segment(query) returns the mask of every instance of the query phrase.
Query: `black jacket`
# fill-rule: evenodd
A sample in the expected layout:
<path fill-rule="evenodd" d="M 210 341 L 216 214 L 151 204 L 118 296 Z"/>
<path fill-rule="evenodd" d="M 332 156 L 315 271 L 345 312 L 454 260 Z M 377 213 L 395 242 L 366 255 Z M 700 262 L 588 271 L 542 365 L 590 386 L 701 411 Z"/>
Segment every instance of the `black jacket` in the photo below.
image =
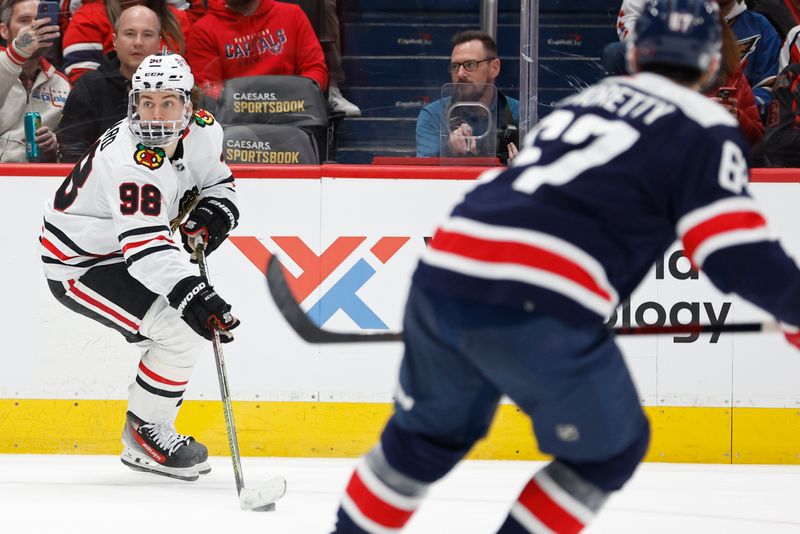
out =
<path fill-rule="evenodd" d="M 800 105 L 800 64 L 790 64 L 780 73 L 772 87 L 773 97 L 770 107 L 767 124 L 763 141 L 763 152 L 767 165 L 775 167 L 800 167 L 800 116 L 798 112 Z"/>
<path fill-rule="evenodd" d="M 103 63 L 97 70 L 89 72 L 80 77 L 71 91 L 66 102 L 58 128 L 57 135 L 61 149 L 61 162 L 74 162 L 112 125 L 127 115 L 128 95 L 130 88 L 130 81 L 124 78 L 119 69 L 119 60 L 115 57 L 111 57 L 108 62 Z"/>

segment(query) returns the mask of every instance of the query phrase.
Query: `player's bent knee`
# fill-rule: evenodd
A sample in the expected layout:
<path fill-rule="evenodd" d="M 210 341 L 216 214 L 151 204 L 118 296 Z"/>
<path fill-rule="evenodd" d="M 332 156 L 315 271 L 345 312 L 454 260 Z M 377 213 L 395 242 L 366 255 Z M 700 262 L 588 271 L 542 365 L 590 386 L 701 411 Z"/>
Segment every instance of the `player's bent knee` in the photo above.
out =
<path fill-rule="evenodd" d="M 640 432 L 636 437 L 633 442 L 620 452 L 607 459 L 595 462 L 576 462 L 560 459 L 561 463 L 569 467 L 586 480 L 592 483 L 605 492 L 617 491 L 631 478 L 637 467 L 646 454 L 649 445 L 650 433 L 649 423 L 645 419 Z"/>
<path fill-rule="evenodd" d="M 169 306 L 165 299 L 158 299 L 147 313 L 139 331 L 151 340 L 151 345 L 148 351 L 162 360 L 172 365 L 186 367 L 194 365 L 200 352 L 207 346 L 207 341 L 192 330 L 190 326 L 183 320 L 175 309 Z"/>
<path fill-rule="evenodd" d="M 450 471 L 454 465 L 459 462 L 471 447 L 473 443 L 451 443 L 406 430 L 397 424 L 393 416 L 387 424 L 381 437 L 381 446 L 387 462 L 400 472 L 413 479 L 428 483 L 438 480 Z"/>

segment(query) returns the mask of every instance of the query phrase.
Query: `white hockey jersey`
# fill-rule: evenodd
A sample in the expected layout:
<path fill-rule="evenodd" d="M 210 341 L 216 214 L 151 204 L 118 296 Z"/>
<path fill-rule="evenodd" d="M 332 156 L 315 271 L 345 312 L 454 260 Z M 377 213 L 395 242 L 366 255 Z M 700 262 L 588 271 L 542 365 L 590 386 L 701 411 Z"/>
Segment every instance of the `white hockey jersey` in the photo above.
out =
<path fill-rule="evenodd" d="M 125 261 L 129 273 L 151 291 L 166 296 L 180 280 L 199 274 L 197 268 L 191 264 L 176 232 L 177 225 L 199 198 L 214 197 L 236 203 L 234 177 L 222 157 L 223 129 L 207 111 L 197 110 L 172 159 L 167 158 L 163 149 L 144 146 L 130 131 L 127 119 L 123 119 L 103 134 L 79 161 L 54 195 L 46 204 L 41 238 L 42 256 L 46 277 L 58 281 L 77 279 L 92 267 Z"/>

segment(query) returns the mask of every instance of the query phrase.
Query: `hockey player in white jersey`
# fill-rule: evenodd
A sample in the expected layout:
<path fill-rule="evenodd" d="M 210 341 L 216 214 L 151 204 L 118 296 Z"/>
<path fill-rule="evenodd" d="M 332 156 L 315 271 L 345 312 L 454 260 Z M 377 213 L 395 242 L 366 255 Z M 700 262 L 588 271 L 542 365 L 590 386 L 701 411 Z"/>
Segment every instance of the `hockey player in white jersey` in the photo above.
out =
<path fill-rule="evenodd" d="M 233 174 L 222 158 L 222 128 L 208 112 L 194 109 L 190 96 L 195 83 L 191 70 L 183 58 L 176 54 L 147 56 L 133 75 L 127 117 L 105 132 L 87 151 L 46 206 L 41 240 L 44 269 L 52 293 L 67 307 L 120 332 L 129 341 L 143 348 L 135 381 L 130 385 L 127 418 L 124 426 L 122 462 L 134 469 L 191 481 L 210 471 L 207 448 L 190 437 L 176 433 L 174 423 L 192 370 L 214 328 L 219 329 L 223 343 L 233 339 L 230 331 L 239 324 L 228 305 L 190 262 L 190 253 L 201 239 L 206 243 L 206 253 L 212 253 L 238 223 Z"/>
<path fill-rule="evenodd" d="M 510 169 L 486 173 L 437 229 L 414 274 L 404 318 L 404 351 L 394 412 L 375 447 L 360 462 L 347 485 L 339 509 L 335 534 L 398 533 L 419 507 L 431 485 L 448 473 L 487 431 L 504 393 L 532 418 L 537 446 L 554 459 L 530 478 L 499 527 L 498 533 L 578 533 L 595 517 L 607 499 L 630 479 L 649 446 L 649 426 L 626 364 L 605 321 L 632 292 L 676 239 L 681 241 L 686 255 L 720 290 L 739 294 L 789 325 L 800 325 L 800 271 L 767 227 L 766 219 L 748 191 L 749 149 L 734 117 L 697 91 L 714 78 L 720 60 L 721 32 L 717 4 L 712 0 L 646 0 L 629 42 L 628 55 L 634 75 L 607 79 L 564 100 L 530 132 Z M 787 328 L 787 341 L 800 348 L 797 328 Z"/>

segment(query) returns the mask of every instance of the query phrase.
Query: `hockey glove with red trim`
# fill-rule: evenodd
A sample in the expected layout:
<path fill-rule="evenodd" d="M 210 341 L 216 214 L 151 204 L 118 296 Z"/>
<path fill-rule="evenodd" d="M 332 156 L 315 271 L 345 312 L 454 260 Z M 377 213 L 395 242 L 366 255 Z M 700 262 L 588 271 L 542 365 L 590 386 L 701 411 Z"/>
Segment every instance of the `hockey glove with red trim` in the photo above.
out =
<path fill-rule="evenodd" d="M 218 329 L 221 342 L 226 343 L 233 340 L 233 336 L 230 331 L 239 325 L 240 321 L 230 313 L 231 307 L 217 294 L 204 276 L 192 276 L 181 280 L 169 294 L 167 298 L 171 306 L 177 309 L 183 319 L 195 332 L 209 340 L 213 338 L 212 328 Z"/>
<path fill-rule="evenodd" d="M 800 328 L 784 323 L 780 323 L 780 326 L 786 340 L 796 348 L 800 350 Z"/>
<path fill-rule="evenodd" d="M 208 255 L 216 249 L 226 238 L 229 233 L 238 223 L 239 214 L 235 205 L 226 199 L 208 198 L 202 198 L 189 215 L 185 223 L 181 225 L 181 236 L 185 250 L 192 254 L 196 245 L 202 240 L 205 244 L 205 254 Z"/>

